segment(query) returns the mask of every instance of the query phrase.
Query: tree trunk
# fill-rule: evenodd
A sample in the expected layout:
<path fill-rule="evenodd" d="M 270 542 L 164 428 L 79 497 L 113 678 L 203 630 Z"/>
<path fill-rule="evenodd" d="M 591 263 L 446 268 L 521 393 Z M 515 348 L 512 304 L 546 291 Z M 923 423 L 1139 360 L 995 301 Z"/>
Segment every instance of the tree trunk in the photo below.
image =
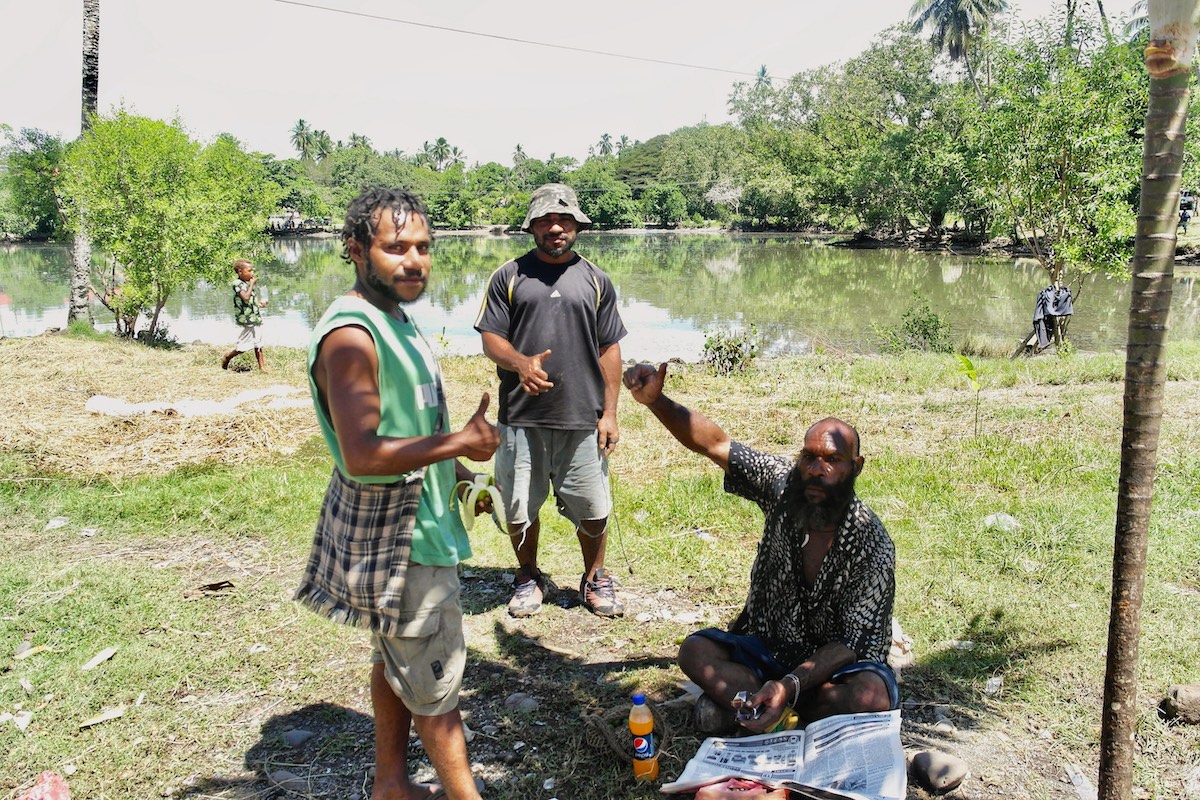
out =
<path fill-rule="evenodd" d="M 81 136 L 88 131 L 98 106 L 99 70 L 99 0 L 83 0 L 83 49 L 81 120 Z M 86 319 L 90 325 L 93 321 L 88 297 L 91 274 L 91 243 L 84 222 L 81 218 L 73 241 L 68 321 Z"/>
<path fill-rule="evenodd" d="M 1102 721 L 1098 800 L 1123 800 L 1131 795 L 1137 712 L 1137 665 L 1149 522 L 1165 381 L 1165 342 L 1171 297 L 1185 125 L 1189 95 L 1190 66 L 1176 63 L 1179 51 L 1186 50 L 1181 60 L 1190 60 L 1190 47 L 1179 48 L 1184 42 L 1154 41 L 1156 27 L 1165 21 L 1152 19 L 1151 45 L 1146 49 L 1146 63 L 1151 75 L 1133 273 L 1125 375 L 1124 411 L 1114 550 L 1113 577 Z M 1196 0 L 1174 4 L 1195 10 Z M 1197 35 L 1193 25 L 1187 40 L 1193 46 Z"/>

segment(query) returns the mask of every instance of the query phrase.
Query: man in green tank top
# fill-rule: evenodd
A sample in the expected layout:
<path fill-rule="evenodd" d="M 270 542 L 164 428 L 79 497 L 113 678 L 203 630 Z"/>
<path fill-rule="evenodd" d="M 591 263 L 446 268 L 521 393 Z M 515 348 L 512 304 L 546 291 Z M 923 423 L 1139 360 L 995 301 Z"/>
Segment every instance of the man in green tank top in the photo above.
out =
<path fill-rule="evenodd" d="M 369 629 L 372 634 L 371 696 L 375 715 L 376 763 L 372 800 L 415 800 L 433 797 L 479 800 L 479 791 L 471 774 L 457 699 L 466 658 L 456 565 L 472 554 L 459 514 L 450 514 L 449 501 L 457 480 L 474 478 L 456 459 L 490 460 L 498 444 L 498 430 L 484 418 L 490 398 L 484 394 L 476 412 L 461 430 L 450 433 L 440 373 L 432 352 L 402 306 L 421 297 L 429 280 L 431 232 L 427 214 L 418 199 L 401 190 L 367 189 L 350 203 L 345 216 L 343 257 L 355 266 L 356 280 L 351 291 L 335 300 L 314 330 L 309 353 L 310 386 L 322 432 L 335 463 L 297 600 L 333 620 Z M 443 786 L 414 784 L 405 765 L 411 723 L 415 728 Z"/>

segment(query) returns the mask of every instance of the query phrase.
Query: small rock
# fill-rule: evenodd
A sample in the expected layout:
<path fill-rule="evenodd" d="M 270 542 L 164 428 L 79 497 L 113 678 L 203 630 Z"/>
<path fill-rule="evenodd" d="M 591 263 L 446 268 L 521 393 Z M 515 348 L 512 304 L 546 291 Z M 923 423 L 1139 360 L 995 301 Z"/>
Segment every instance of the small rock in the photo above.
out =
<path fill-rule="evenodd" d="M 951 714 L 949 706 L 943 705 L 935 705 L 933 711 L 935 718 L 942 718 L 949 719 Z"/>
<path fill-rule="evenodd" d="M 268 781 L 283 789 L 300 793 L 308 791 L 308 782 L 297 775 L 287 770 L 278 770 L 268 773 Z"/>
<path fill-rule="evenodd" d="M 515 708 L 519 706 L 521 702 L 529 697 L 528 693 L 520 692 L 511 693 L 505 700 L 503 705 L 507 708 Z"/>
<path fill-rule="evenodd" d="M 641 623 L 645 623 L 650 621 L 654 619 L 655 615 L 649 612 L 640 612 L 635 618 L 636 622 Z"/>
<path fill-rule="evenodd" d="M 13 721 L 19 730 L 23 731 L 28 727 L 32 720 L 33 715 L 31 711 L 23 710 L 13 715 Z"/>
<path fill-rule="evenodd" d="M 984 693 L 992 697 L 1001 691 L 1003 684 L 1003 678 L 999 676 L 995 676 L 988 679 L 984 688 Z"/>
<path fill-rule="evenodd" d="M 954 756 L 934 750 L 918 752 L 912 759 L 911 774 L 920 784 L 930 791 L 940 795 L 949 792 L 960 786 L 969 773 L 969 770 L 965 762 Z"/>
<path fill-rule="evenodd" d="M 1200 724 L 1200 684 L 1189 684 L 1187 685 L 1174 685 L 1169 688 L 1168 693 L 1162 704 L 1164 715 L 1167 719 L 1173 719 L 1186 724 Z"/>
<path fill-rule="evenodd" d="M 468 744 L 472 742 L 476 735 L 474 731 L 470 729 L 468 725 L 464 722 L 462 725 L 465 740 Z"/>
<path fill-rule="evenodd" d="M 945 735 L 953 734 L 956 730 L 954 724 L 949 720 L 945 718 L 940 718 L 935 723 L 933 727 L 934 732 Z"/>
<path fill-rule="evenodd" d="M 550 791 L 554 789 L 555 783 L 555 778 L 547 778 L 543 783 L 543 790 Z"/>
<path fill-rule="evenodd" d="M 488 724 L 481 727 L 482 733 L 488 736 L 496 736 L 499 732 L 499 726 L 492 724 Z"/>
<path fill-rule="evenodd" d="M 49 519 L 44 529 L 46 531 L 58 529 L 68 524 L 68 518 L 60 516 Z"/>
<path fill-rule="evenodd" d="M 951 648 L 966 651 L 975 650 L 976 645 L 973 641 L 967 640 L 950 640 L 948 644 Z"/>
<path fill-rule="evenodd" d="M 993 513 L 985 516 L 983 521 L 985 528 L 994 529 L 1006 532 L 1014 532 L 1020 530 L 1021 526 L 1019 522 L 1009 514 L 1000 512 L 1001 513 Z"/>
<path fill-rule="evenodd" d="M 283 733 L 282 738 L 287 745 L 291 747 L 296 747 L 304 743 L 315 735 L 313 732 L 300 729 L 293 729 Z"/>
<path fill-rule="evenodd" d="M 511 751 L 506 750 L 499 753 L 499 759 L 508 766 L 517 761 L 517 755 Z"/>
<path fill-rule="evenodd" d="M 519 741 L 514 744 L 514 750 L 519 750 L 525 747 L 526 743 L 523 741 Z"/>

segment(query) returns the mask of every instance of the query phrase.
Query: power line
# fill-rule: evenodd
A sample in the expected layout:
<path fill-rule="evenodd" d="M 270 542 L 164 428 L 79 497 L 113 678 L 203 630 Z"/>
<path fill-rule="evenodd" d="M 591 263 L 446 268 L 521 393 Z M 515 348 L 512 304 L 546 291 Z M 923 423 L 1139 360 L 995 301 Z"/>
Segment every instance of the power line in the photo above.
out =
<path fill-rule="evenodd" d="M 750 73 L 720 68 L 610 52 L 537 41 L 431 24 L 360 12 L 292 0 L 273 0 L 279 3 L 377 20 L 454 33 L 529 45 L 629 60 L 749 77 L 757 77 L 757 73 Z"/>

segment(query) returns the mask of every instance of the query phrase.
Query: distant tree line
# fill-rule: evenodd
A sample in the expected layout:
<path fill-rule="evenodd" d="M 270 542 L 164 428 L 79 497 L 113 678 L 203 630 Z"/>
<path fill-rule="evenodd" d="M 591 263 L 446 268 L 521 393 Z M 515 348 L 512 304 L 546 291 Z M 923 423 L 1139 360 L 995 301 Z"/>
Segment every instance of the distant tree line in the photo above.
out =
<path fill-rule="evenodd" d="M 931 0 L 915 5 L 910 22 L 887 29 L 856 57 L 776 80 L 763 67 L 754 79 L 733 85 L 728 102 L 734 123 L 687 127 L 640 142 L 603 133 L 582 162 L 567 156 L 532 157 L 517 143 L 510 164 L 468 162 L 468 155 L 441 137 L 412 152 L 379 151 L 360 133 L 340 142 L 301 119 L 290 132 L 297 159 L 250 153 L 284 205 L 312 218 L 334 216 L 364 184 L 404 185 L 425 197 L 437 226 L 517 226 L 523 219 L 531 190 L 542 183 L 559 180 L 576 188 L 584 211 L 602 228 L 709 225 L 743 228 L 855 230 L 886 237 L 956 237 L 981 241 L 1004 235 L 1031 248 L 1054 281 L 1063 279 L 1069 265 L 1119 271 L 1128 263 L 1134 223 L 1146 91 L 1141 56 L 1145 33 L 1128 24 L 1113 30 L 1108 21 L 1067 2 L 1056 17 L 1032 24 L 1004 23 L 1003 0 Z M 0 232 L 35 238 L 62 236 L 62 205 L 55 188 L 60 164 L 70 146 L 40 131 L 9 129 L 0 192 Z M 1185 163 L 1185 186 L 1196 186 L 1196 160 L 1190 144 Z"/>

